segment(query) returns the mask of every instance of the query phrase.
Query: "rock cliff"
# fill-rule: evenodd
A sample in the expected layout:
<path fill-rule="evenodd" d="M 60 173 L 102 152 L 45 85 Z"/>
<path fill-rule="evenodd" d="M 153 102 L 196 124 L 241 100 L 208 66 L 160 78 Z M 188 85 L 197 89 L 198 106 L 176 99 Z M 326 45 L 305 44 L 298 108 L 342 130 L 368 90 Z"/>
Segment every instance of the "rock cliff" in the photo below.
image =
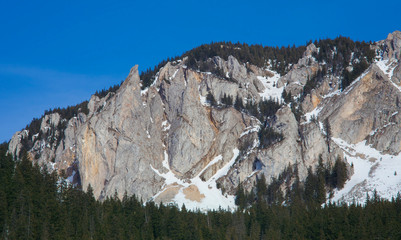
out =
<path fill-rule="evenodd" d="M 204 208 L 233 207 L 233 195 L 240 182 L 249 192 L 256 181 L 263 173 L 268 183 L 288 166 L 298 166 L 300 179 L 305 179 L 309 167 L 315 168 L 320 157 L 330 166 L 338 156 L 348 164 L 350 178 L 347 191 L 337 193 L 344 200 L 356 195 L 357 189 L 351 187 L 361 183 L 353 179 L 351 165 L 358 161 L 376 161 L 366 155 L 354 154 L 361 142 L 383 155 L 396 156 L 401 152 L 400 114 L 401 50 L 401 33 L 397 31 L 371 46 L 377 53 L 376 60 L 344 90 L 340 90 L 342 76 L 329 71 L 310 93 L 303 95 L 306 83 L 327 64 L 314 58 L 320 50 L 314 44 L 310 44 L 301 58 L 282 76 L 273 70 L 239 62 L 235 57 L 230 56 L 225 60 L 217 55 L 206 60 L 217 72 L 203 72 L 186 66 L 186 58 L 168 63 L 159 70 L 152 85 L 142 90 L 137 66 L 133 67 L 128 76 L 116 92 L 110 92 L 104 97 L 92 96 L 88 104 L 88 113 L 81 112 L 72 118 L 64 119 L 57 112 L 43 116 L 38 132 L 30 133 L 26 130 L 16 133 L 10 141 L 9 152 L 19 157 L 25 140 L 32 144 L 28 152 L 31 159 L 63 174 L 85 190 L 91 184 L 96 198 L 101 199 L 118 193 L 119 198 L 126 192 L 147 201 L 184 203 L 188 206 Z M 281 106 L 273 116 L 262 118 L 245 107 L 239 108 L 221 101 L 226 95 L 241 101 L 241 105 L 249 107 L 270 97 L 280 102 Z M 282 134 L 283 139 L 262 147 L 260 143 L 260 131 L 265 128 L 270 128 L 276 133 Z M 291 103 L 284 103 L 281 94 L 284 90 L 292 95 Z M 369 177 L 360 180 L 369 182 Z M 216 103 L 211 102 L 210 98 L 215 99 Z M 370 188 L 365 184 L 365 190 Z"/>

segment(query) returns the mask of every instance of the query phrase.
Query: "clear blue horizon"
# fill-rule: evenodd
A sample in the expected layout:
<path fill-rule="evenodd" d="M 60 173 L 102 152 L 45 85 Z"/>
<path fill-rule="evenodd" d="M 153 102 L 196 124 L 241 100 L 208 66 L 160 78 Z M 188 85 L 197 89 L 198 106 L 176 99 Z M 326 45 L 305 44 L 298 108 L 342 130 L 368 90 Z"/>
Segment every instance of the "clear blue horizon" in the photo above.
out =
<path fill-rule="evenodd" d="M 74 105 L 89 99 L 94 92 L 119 83 L 124 80 L 132 66 L 138 64 L 141 72 L 165 59 L 176 56 L 202 44 L 220 41 L 242 42 L 267 46 L 303 45 L 310 40 L 334 38 L 340 35 L 349 37 L 354 40 L 375 41 L 385 39 L 390 32 L 401 29 L 399 17 L 400 1 L 391 0 L 379 5 L 376 1 L 267 1 L 122 1 L 116 3 L 112 1 L 42 1 L 3 1 L 0 11 L 0 104 L 5 110 L 0 121 L 0 142 L 9 141 L 14 133 L 24 128 L 34 118 L 39 118 L 47 109 Z"/>

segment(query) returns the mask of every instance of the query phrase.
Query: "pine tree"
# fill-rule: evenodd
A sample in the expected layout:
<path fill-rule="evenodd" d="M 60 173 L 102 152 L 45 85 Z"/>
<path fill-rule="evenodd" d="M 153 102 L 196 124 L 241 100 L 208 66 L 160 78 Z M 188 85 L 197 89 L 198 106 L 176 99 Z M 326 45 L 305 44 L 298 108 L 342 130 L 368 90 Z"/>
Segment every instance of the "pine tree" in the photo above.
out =
<path fill-rule="evenodd" d="M 212 93 L 210 92 L 209 91 L 206 97 L 206 100 L 211 106 L 215 106 L 216 105 L 216 101 Z"/>
<path fill-rule="evenodd" d="M 332 135 L 332 132 L 330 123 L 327 117 L 324 121 L 324 127 L 326 134 L 326 142 L 328 147 L 328 151 L 330 154 L 330 143 Z"/>
<path fill-rule="evenodd" d="M 243 101 L 242 100 L 239 96 L 240 95 L 237 95 L 235 100 L 234 107 L 236 110 L 241 111 L 243 109 L 244 109 Z"/>
<path fill-rule="evenodd" d="M 246 205 L 246 195 L 243 188 L 241 182 L 238 186 L 237 193 L 236 191 L 235 203 L 239 208 L 240 209 L 245 209 Z"/>
<path fill-rule="evenodd" d="M 347 179 L 347 168 L 345 162 L 342 161 L 340 157 L 337 157 L 335 164 L 333 168 L 332 179 L 333 182 L 332 183 L 333 187 L 335 187 L 339 189 L 342 189 Z"/>

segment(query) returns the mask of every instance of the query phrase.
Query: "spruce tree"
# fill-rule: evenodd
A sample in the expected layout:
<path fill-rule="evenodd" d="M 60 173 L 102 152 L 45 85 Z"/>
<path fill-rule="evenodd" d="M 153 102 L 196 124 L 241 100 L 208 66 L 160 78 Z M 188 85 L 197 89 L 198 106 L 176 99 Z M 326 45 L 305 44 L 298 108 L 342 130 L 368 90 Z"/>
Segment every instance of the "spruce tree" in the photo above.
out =
<path fill-rule="evenodd" d="M 212 93 L 211 92 L 207 92 L 209 93 L 206 95 L 206 100 L 211 106 L 215 106 L 216 105 L 216 101 Z"/>

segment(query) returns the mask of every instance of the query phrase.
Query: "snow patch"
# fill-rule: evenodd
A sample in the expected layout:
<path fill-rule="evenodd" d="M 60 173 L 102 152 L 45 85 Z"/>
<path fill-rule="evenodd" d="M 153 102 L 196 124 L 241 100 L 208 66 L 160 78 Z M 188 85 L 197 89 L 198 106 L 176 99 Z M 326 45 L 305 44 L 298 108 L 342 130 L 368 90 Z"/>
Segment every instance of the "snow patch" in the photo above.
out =
<path fill-rule="evenodd" d="M 209 104 L 208 104 L 205 96 L 199 95 L 201 104 L 204 106 L 209 106 Z"/>
<path fill-rule="evenodd" d="M 39 134 L 38 132 L 36 135 L 35 133 L 32 137 L 32 141 L 34 141 L 38 138 Z"/>
<path fill-rule="evenodd" d="M 212 178 L 210 178 L 209 182 L 219 179 L 221 177 L 225 176 L 228 172 L 231 167 L 235 162 L 236 159 L 239 155 L 240 152 L 236 147 L 233 151 L 234 154 L 232 158 L 229 163 L 228 163 L 222 168 L 218 171 L 216 173 Z"/>
<path fill-rule="evenodd" d="M 344 202 L 349 204 L 353 202 L 363 204 L 366 200 L 366 194 L 373 195 L 374 190 L 376 190 L 378 195 L 383 198 L 390 199 L 396 196 L 401 187 L 401 154 L 395 155 L 383 154 L 369 145 L 366 145 L 366 140 L 363 141 L 356 144 L 350 144 L 339 138 L 331 138 L 338 146 L 344 150 L 348 163 L 353 165 L 354 173 L 346 183 L 343 189 L 334 191 L 334 197 L 329 200 L 337 202 L 337 201 Z"/>
<path fill-rule="evenodd" d="M 174 73 L 170 79 L 170 80 L 176 77 L 177 72 L 178 74 L 179 69 L 177 69 Z"/>
<path fill-rule="evenodd" d="M 334 91 L 330 93 L 329 93 L 321 98 L 323 98 L 323 99 L 332 97 L 336 95 L 340 95 L 341 94 L 341 90 L 338 90 Z"/>
<path fill-rule="evenodd" d="M 281 102 L 282 100 L 282 93 L 284 89 L 284 87 L 277 88 L 277 83 L 281 75 L 276 72 L 272 71 L 274 75 L 272 76 L 274 77 L 267 77 L 257 76 L 258 80 L 260 80 L 266 89 L 261 93 L 259 93 L 259 94 L 263 100 L 268 100 L 269 98 L 274 99 L 276 99 Z"/>
<path fill-rule="evenodd" d="M 222 156 L 221 154 L 217 156 L 212 160 L 212 161 L 208 163 L 206 167 L 196 176 L 199 177 L 203 174 L 203 172 L 206 170 L 211 166 L 215 164 L 224 158 Z"/>
<path fill-rule="evenodd" d="M 169 124 L 167 120 L 165 120 L 164 122 L 163 120 L 161 127 L 162 125 L 163 130 L 161 131 L 166 131 L 170 129 L 171 125 Z"/>
<path fill-rule="evenodd" d="M 244 136 L 254 132 L 258 132 L 260 130 L 260 126 L 258 125 L 256 126 L 250 126 L 245 129 L 243 133 L 241 133 L 240 138 Z"/>
<path fill-rule="evenodd" d="M 316 107 L 315 109 L 310 112 L 309 112 L 304 115 L 306 119 L 306 123 L 309 123 L 313 118 L 317 119 L 318 115 L 323 108 L 324 107 Z"/>
<path fill-rule="evenodd" d="M 170 203 L 175 204 L 180 208 L 184 203 L 187 209 L 196 211 L 197 210 L 205 211 L 210 210 L 217 210 L 221 208 L 229 210 L 235 210 L 235 196 L 227 194 L 223 195 L 220 189 L 217 187 L 216 180 L 223 176 L 225 176 L 234 163 L 239 154 L 239 150 L 235 148 L 233 151 L 233 157 L 224 167 L 219 170 L 207 181 L 202 181 L 200 175 L 209 167 L 223 159 L 221 155 L 216 156 L 197 176 L 188 181 L 184 181 L 176 177 L 169 167 L 168 162 L 168 155 L 166 151 L 164 152 L 165 158 L 163 162 L 163 166 L 168 169 L 168 173 L 162 173 L 150 166 L 155 173 L 165 179 L 165 183 L 162 188 L 163 189 L 152 198 L 154 199 L 167 189 L 166 186 L 175 183 L 182 186 L 179 191 Z M 200 194 L 204 195 L 200 202 L 188 200 L 182 190 L 191 185 L 195 185 L 198 189 Z"/>
<path fill-rule="evenodd" d="M 390 63 L 388 59 L 387 60 L 383 60 L 377 61 L 375 63 L 388 77 L 391 81 L 392 75 L 393 77 L 393 72 L 396 66 L 397 66 L 396 62 L 391 61 Z"/>
<path fill-rule="evenodd" d="M 148 87 L 143 90 L 141 90 L 141 96 L 145 96 L 147 93 L 149 89 Z"/>
<path fill-rule="evenodd" d="M 141 96 L 145 96 L 147 93 L 149 89 L 149 87 L 151 87 L 155 86 L 158 80 L 159 74 L 159 72 L 157 72 L 155 78 L 155 79 L 151 85 L 143 90 L 141 90 Z M 141 85 L 142 87 L 142 82 Z"/>

